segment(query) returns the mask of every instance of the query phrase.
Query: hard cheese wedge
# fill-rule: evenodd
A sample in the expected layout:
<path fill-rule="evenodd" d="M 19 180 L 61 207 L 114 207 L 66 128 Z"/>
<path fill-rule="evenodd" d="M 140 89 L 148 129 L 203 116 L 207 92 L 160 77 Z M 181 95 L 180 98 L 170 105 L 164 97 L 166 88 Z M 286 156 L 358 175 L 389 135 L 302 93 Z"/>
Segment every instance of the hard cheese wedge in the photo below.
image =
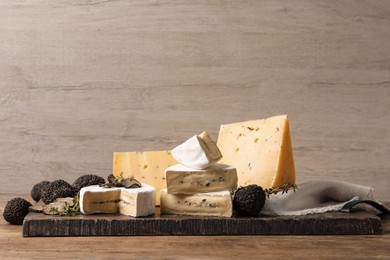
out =
<path fill-rule="evenodd" d="M 164 214 L 190 215 L 205 216 L 216 216 L 231 217 L 233 212 L 232 205 L 232 199 L 230 191 L 226 191 L 203 193 L 198 193 L 190 195 L 178 194 L 169 194 L 165 188 L 161 192 L 161 213 Z"/>
<path fill-rule="evenodd" d="M 212 165 L 222 158 L 222 156 L 216 144 L 212 139 L 207 133 L 208 132 L 204 132 L 199 135 L 196 135 L 186 141 L 182 144 L 176 147 L 172 150 L 172 154 L 175 159 L 180 163 L 188 167 L 196 169 L 204 169 Z"/>
<path fill-rule="evenodd" d="M 139 181 L 150 185 L 156 188 L 157 192 L 156 201 L 156 205 L 160 205 L 160 190 L 166 187 L 165 174 L 165 169 L 173 165 L 178 163 L 172 156 L 170 151 L 149 151 L 147 152 L 115 152 L 113 156 L 113 175 L 118 177 L 122 175 L 124 177 L 133 177 Z"/>
<path fill-rule="evenodd" d="M 290 185 L 295 184 L 295 168 L 289 127 L 289 123 L 287 115 L 282 115 L 260 120 L 255 120 L 225 125 L 221 125 L 217 144 L 221 151 L 224 159 L 220 162 L 236 167 L 238 175 L 238 186 L 244 186 L 251 184 L 257 184 L 265 188 L 275 187 L 286 184 Z"/>
<path fill-rule="evenodd" d="M 203 170 L 193 169 L 180 164 L 179 164 L 166 168 L 166 173 L 167 191 L 171 194 L 192 194 L 202 192 L 208 192 L 228 190 L 233 190 L 237 189 L 237 172 L 235 168 L 231 166 L 222 164 L 215 164 Z"/>
<path fill-rule="evenodd" d="M 136 217 L 146 216 L 154 214 L 156 194 L 156 189 L 149 185 L 142 183 L 142 187 L 128 189 L 120 187 L 108 188 L 100 187 L 97 185 L 85 187 L 80 190 L 80 212 L 84 214 L 105 213 L 118 213 L 125 215 Z"/>

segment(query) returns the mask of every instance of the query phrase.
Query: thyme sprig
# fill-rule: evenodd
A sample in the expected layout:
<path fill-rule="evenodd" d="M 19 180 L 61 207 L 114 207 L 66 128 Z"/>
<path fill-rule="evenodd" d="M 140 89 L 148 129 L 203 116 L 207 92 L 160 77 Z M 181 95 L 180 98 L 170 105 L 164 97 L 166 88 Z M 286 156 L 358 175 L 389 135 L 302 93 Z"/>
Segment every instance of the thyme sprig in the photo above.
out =
<path fill-rule="evenodd" d="M 65 201 L 63 207 L 61 208 L 56 207 L 52 207 L 51 206 L 50 211 L 53 215 L 66 216 L 75 216 L 80 213 L 79 195 L 78 193 L 74 196 L 73 200 L 73 204 L 69 204 L 69 203 Z"/>
<path fill-rule="evenodd" d="M 296 190 L 298 190 L 298 186 L 296 184 L 290 185 L 292 184 L 284 183 L 286 184 L 282 184 L 276 187 L 272 187 L 270 188 L 264 189 L 264 191 L 266 194 L 266 195 L 268 199 L 270 195 L 280 193 L 278 192 L 282 192 L 282 194 L 287 193 L 292 189 L 295 193 Z"/>

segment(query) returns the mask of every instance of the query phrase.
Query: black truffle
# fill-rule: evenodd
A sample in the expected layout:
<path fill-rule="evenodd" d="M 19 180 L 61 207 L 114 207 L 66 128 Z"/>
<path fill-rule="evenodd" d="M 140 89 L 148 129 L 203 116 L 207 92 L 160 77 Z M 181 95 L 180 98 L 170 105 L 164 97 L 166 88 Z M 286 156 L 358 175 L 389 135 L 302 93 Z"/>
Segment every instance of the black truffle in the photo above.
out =
<path fill-rule="evenodd" d="M 233 201 L 233 207 L 236 212 L 240 215 L 245 216 L 257 216 L 260 212 L 264 205 L 266 195 L 264 191 L 260 186 L 255 184 L 244 187 L 239 187 L 235 194 Z"/>
<path fill-rule="evenodd" d="M 96 175 L 89 174 L 87 175 L 83 175 L 76 179 L 72 186 L 73 186 L 76 191 L 77 192 L 81 190 L 81 188 L 89 186 L 103 184 L 105 183 L 105 179 L 101 177 Z"/>
<path fill-rule="evenodd" d="M 13 199 L 9 201 L 6 205 L 4 209 L 3 216 L 6 221 L 12 224 L 17 225 L 22 225 L 24 219 L 28 213 L 29 211 L 29 207 L 33 205 L 32 204 L 26 200 L 22 198 L 13 198 Z"/>
<path fill-rule="evenodd" d="M 55 201 L 57 198 L 72 197 L 76 194 L 76 191 L 72 185 L 71 185 L 67 182 L 63 180 L 59 179 L 59 180 L 54 181 L 48 185 L 42 188 L 41 193 L 41 200 L 46 204 L 48 204 Z"/>
<path fill-rule="evenodd" d="M 109 183 L 107 184 L 114 187 L 118 187 L 133 188 L 138 188 L 142 186 L 142 185 L 139 181 L 132 177 L 125 178 L 121 177 L 118 178 L 116 177 L 112 174 L 110 174 L 107 178 Z"/>
<path fill-rule="evenodd" d="M 43 181 L 34 185 L 31 191 L 31 197 L 34 201 L 38 202 L 40 200 L 41 196 L 41 192 L 42 188 L 50 184 L 50 182 L 48 181 Z"/>

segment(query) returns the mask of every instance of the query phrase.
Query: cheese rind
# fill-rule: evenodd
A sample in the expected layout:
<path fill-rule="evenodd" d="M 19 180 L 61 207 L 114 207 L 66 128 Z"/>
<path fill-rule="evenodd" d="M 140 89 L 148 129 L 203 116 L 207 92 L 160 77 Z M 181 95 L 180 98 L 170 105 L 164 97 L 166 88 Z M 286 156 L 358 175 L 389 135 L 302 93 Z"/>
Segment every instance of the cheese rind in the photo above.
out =
<path fill-rule="evenodd" d="M 232 196 L 230 191 L 226 191 L 203 193 L 198 193 L 190 195 L 178 194 L 169 194 L 165 188 L 161 192 L 161 213 L 164 214 L 189 215 L 202 216 L 214 216 L 231 217 L 233 213 L 232 200 Z"/>
<path fill-rule="evenodd" d="M 160 190 L 166 187 L 165 174 L 165 169 L 172 165 L 177 164 L 177 161 L 173 157 L 170 151 L 149 151 L 145 152 L 115 152 L 113 155 L 113 175 L 117 177 L 122 176 L 126 178 L 133 177 L 139 181 L 150 185 L 156 188 L 156 200 L 155 204 L 158 205 L 160 204 L 160 198 L 159 194 Z"/>
<path fill-rule="evenodd" d="M 154 214 L 156 195 L 156 189 L 149 185 L 142 183 L 142 187 L 127 189 L 122 187 L 106 188 L 96 185 L 85 187 L 80 190 L 80 212 L 84 214 L 107 213 L 119 213 L 125 215 L 136 217 L 146 216 Z"/>
<path fill-rule="evenodd" d="M 192 194 L 202 192 L 210 192 L 228 190 L 234 191 L 233 190 L 237 189 L 237 172 L 235 168 L 231 166 L 222 164 L 215 164 L 203 170 L 193 169 L 180 164 L 179 164 L 166 168 L 167 192 L 171 194 Z"/>
<path fill-rule="evenodd" d="M 222 156 L 216 144 L 209 135 L 205 131 L 199 135 L 196 135 L 190 138 L 180 145 L 176 147 L 172 150 L 172 154 L 175 159 L 180 163 L 188 167 L 196 169 L 204 169 L 214 164 L 223 157 Z"/>
<path fill-rule="evenodd" d="M 217 143 L 223 155 L 223 159 L 220 163 L 225 163 L 236 167 L 238 176 L 238 186 L 244 186 L 252 184 L 257 184 L 264 188 L 276 187 L 284 184 L 295 185 L 295 168 L 289 127 L 289 123 L 287 115 L 282 115 L 265 119 L 242 122 L 225 125 L 221 125 Z"/>
<path fill-rule="evenodd" d="M 222 155 L 216 143 L 210 136 L 206 131 L 205 131 L 198 135 L 198 139 L 200 144 L 206 155 L 209 160 L 212 161 L 216 162 L 222 158 Z"/>

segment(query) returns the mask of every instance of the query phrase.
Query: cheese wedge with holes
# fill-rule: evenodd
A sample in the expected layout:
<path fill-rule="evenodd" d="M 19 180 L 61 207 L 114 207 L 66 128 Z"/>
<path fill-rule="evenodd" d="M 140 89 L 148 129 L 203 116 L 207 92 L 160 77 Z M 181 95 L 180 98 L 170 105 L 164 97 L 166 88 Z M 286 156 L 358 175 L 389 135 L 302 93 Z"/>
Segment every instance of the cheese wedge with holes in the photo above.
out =
<path fill-rule="evenodd" d="M 167 192 L 171 194 L 191 194 L 203 192 L 210 192 L 228 190 L 234 191 L 237 187 L 237 172 L 235 168 L 231 166 L 222 164 L 215 164 L 205 169 L 201 170 L 190 168 L 180 164 L 179 164 L 166 168 Z"/>
<path fill-rule="evenodd" d="M 216 144 L 212 139 L 207 133 L 208 132 L 204 132 L 199 135 L 195 135 L 180 145 L 176 147 L 172 150 L 172 155 L 179 163 L 191 168 L 198 169 L 204 169 L 214 164 L 223 157 L 222 156 Z"/>
<path fill-rule="evenodd" d="M 161 204 L 160 208 L 162 214 L 190 215 L 203 216 L 216 216 L 231 217 L 233 213 L 232 198 L 230 191 L 224 191 L 204 193 L 198 193 L 190 195 L 180 194 L 169 194 L 165 188 L 161 192 Z"/>
<path fill-rule="evenodd" d="M 141 188 L 132 188 L 128 189 L 121 187 L 106 188 L 96 185 L 85 187 L 80 190 L 80 212 L 84 214 L 107 213 L 119 213 L 125 215 L 136 217 L 148 216 L 154 214 L 155 209 L 156 189 L 149 185 L 142 183 Z"/>
<path fill-rule="evenodd" d="M 156 188 L 156 205 L 160 205 L 160 190 L 166 187 L 165 174 L 165 169 L 173 165 L 177 164 L 177 162 L 173 157 L 170 151 L 148 151 L 144 152 L 115 152 L 113 156 L 113 175 L 117 177 L 121 176 L 125 177 L 133 177 L 139 181 L 150 185 Z"/>
<path fill-rule="evenodd" d="M 295 185 L 295 167 L 289 127 L 288 115 L 282 115 L 265 119 L 242 122 L 224 125 L 221 125 L 219 134 L 217 144 L 223 156 L 221 163 L 232 165 L 237 169 L 238 179 L 238 186 L 244 186 L 252 184 L 257 184 L 264 188 L 276 187 L 284 184 Z"/>

